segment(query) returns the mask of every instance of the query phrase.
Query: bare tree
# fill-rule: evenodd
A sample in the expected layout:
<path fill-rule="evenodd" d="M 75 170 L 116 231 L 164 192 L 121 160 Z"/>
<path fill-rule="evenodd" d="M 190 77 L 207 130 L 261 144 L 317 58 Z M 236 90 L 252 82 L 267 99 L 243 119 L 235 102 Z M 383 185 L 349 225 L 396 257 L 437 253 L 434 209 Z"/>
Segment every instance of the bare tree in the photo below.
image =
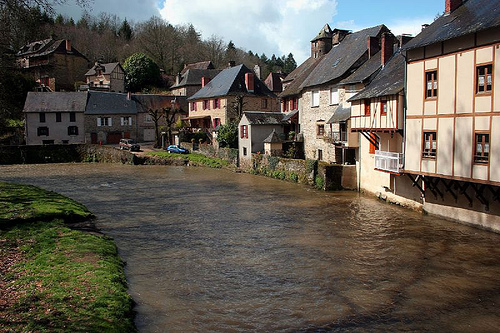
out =
<path fill-rule="evenodd" d="M 148 113 L 151 117 L 154 124 L 155 130 L 155 147 L 160 147 L 161 145 L 159 129 L 159 124 L 160 120 L 164 117 L 164 113 L 159 109 L 150 109 L 149 108 Z"/>

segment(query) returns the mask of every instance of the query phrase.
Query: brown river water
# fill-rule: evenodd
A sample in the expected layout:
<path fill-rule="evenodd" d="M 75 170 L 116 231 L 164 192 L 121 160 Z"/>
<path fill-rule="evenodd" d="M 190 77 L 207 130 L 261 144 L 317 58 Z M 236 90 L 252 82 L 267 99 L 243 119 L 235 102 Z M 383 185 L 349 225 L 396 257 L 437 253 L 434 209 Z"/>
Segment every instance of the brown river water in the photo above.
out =
<path fill-rule="evenodd" d="M 63 194 L 85 204 L 97 217 L 97 226 L 107 235 L 113 237 L 126 266 L 129 291 L 136 303 L 136 325 L 143 332 L 500 332 L 500 235 L 414 212 L 353 192 L 320 192 L 304 186 L 257 176 L 213 169 L 157 166 L 132 166 L 113 164 L 57 164 L 0 167 L 0 180 L 37 185 Z"/>

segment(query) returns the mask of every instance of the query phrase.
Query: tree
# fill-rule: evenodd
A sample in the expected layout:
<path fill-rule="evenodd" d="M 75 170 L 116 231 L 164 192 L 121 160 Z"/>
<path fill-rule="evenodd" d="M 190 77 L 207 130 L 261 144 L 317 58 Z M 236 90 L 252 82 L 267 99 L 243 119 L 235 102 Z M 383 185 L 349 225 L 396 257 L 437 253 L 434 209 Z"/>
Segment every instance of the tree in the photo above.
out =
<path fill-rule="evenodd" d="M 235 121 L 233 121 L 229 123 L 224 125 L 221 125 L 217 136 L 217 141 L 219 142 L 219 146 L 222 147 L 237 148 L 238 146 L 238 123 Z"/>
<path fill-rule="evenodd" d="M 132 38 L 133 33 L 132 28 L 125 18 L 119 30 L 118 31 L 118 36 L 129 42 Z"/>
<path fill-rule="evenodd" d="M 139 91 L 149 85 L 153 85 L 158 83 L 160 76 L 160 70 L 157 64 L 150 58 L 143 53 L 135 53 L 126 59 L 123 66 L 126 73 L 126 79 L 127 89 L 132 92 Z"/>
<path fill-rule="evenodd" d="M 244 96 L 242 95 L 237 95 L 234 100 L 230 105 L 229 114 L 228 114 L 230 119 L 236 119 L 236 122 L 239 122 L 243 114 L 243 110 L 244 106 L 246 103 L 244 100 Z"/>
<path fill-rule="evenodd" d="M 154 124 L 155 130 L 155 147 L 160 147 L 161 145 L 159 133 L 159 122 L 164 115 L 162 111 L 159 109 L 149 109 L 148 112 Z"/>
<path fill-rule="evenodd" d="M 283 71 L 288 74 L 295 70 L 297 66 L 297 64 L 294 58 L 292 53 L 289 53 L 289 54 L 285 60 L 284 63 Z"/>
<path fill-rule="evenodd" d="M 165 120 L 166 125 L 167 137 L 166 135 L 167 141 L 167 145 L 173 144 L 173 139 L 172 130 L 176 123 L 176 117 L 179 112 L 179 109 L 174 105 L 176 104 L 172 103 L 172 107 L 163 108 L 163 116 Z"/>

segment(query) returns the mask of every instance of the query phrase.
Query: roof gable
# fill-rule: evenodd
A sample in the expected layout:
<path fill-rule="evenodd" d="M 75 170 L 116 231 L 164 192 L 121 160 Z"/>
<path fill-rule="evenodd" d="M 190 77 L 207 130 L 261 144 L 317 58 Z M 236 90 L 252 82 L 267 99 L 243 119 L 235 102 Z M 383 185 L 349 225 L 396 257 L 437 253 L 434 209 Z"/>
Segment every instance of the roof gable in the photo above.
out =
<path fill-rule="evenodd" d="M 99 65 L 100 66 L 105 69 L 104 70 L 102 74 L 106 74 L 104 75 L 110 74 L 119 66 L 122 70 L 123 72 L 123 69 L 118 61 L 114 63 L 109 63 L 103 64 L 97 63 L 84 75 L 89 76 L 96 75 L 96 69 Z"/>
<path fill-rule="evenodd" d="M 383 32 L 390 31 L 383 25 L 379 25 L 374 27 L 369 28 L 347 35 L 340 43 L 336 45 L 323 57 L 321 61 L 302 84 L 300 88 L 315 86 L 342 79 L 351 74 L 357 64 L 361 62 L 365 56 L 368 60 L 367 51 L 367 37 L 380 37 Z"/>

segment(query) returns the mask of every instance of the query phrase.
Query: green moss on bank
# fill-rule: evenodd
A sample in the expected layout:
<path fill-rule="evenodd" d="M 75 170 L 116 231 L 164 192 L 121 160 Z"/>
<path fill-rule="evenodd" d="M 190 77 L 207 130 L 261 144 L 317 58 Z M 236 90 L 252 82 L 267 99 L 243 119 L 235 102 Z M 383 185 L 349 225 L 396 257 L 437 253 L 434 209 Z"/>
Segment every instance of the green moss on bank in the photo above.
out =
<path fill-rule="evenodd" d="M 200 166 L 205 166 L 213 168 L 220 168 L 229 166 L 230 162 L 217 158 L 208 157 L 204 155 L 195 153 L 187 154 L 180 154 L 164 152 L 151 152 L 147 155 L 154 156 L 161 158 L 172 159 L 185 159 L 189 160 L 190 164 Z"/>
<path fill-rule="evenodd" d="M 135 332 L 132 309 L 132 298 L 128 295 L 122 260 L 119 257 L 114 242 L 105 236 L 69 229 L 63 219 L 77 217 L 92 216 L 85 207 L 65 197 L 35 187 L 0 183 L 0 216 L 10 223 L 0 227 L 0 318 L 0 332 L 27 332 L 31 331 L 48 332 Z M 48 215 L 54 219 L 48 220 Z M 53 198 L 53 202 L 46 198 Z"/>

